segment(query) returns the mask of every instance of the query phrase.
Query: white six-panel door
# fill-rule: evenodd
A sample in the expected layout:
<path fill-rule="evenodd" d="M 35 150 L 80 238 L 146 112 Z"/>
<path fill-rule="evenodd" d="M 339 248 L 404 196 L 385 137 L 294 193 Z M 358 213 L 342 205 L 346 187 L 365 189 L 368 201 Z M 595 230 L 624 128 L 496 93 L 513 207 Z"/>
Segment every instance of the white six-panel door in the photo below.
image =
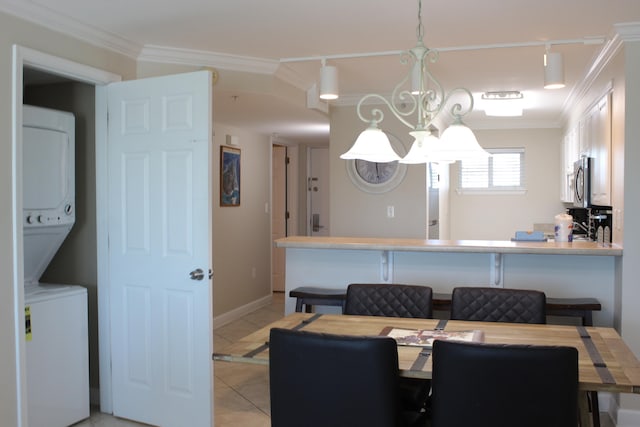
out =
<path fill-rule="evenodd" d="M 108 89 L 109 251 L 113 401 L 114 415 L 164 427 L 209 427 L 213 425 L 212 300 L 210 269 L 211 257 L 211 197 L 210 154 L 211 134 L 211 75 L 205 71 L 111 84 Z"/>

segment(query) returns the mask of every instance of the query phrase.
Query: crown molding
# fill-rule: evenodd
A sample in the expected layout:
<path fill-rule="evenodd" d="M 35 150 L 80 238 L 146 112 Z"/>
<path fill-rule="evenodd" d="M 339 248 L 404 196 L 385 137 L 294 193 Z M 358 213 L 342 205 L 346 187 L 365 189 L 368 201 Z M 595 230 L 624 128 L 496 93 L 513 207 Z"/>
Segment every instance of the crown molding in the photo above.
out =
<path fill-rule="evenodd" d="M 110 50 L 138 61 L 144 61 L 199 66 L 204 66 L 235 71 L 274 75 L 286 83 L 305 91 L 309 88 L 309 84 L 298 75 L 286 67 L 280 67 L 280 61 L 276 60 L 219 53 L 190 49 L 185 49 L 152 45 L 143 46 L 115 35 L 64 16 L 51 9 L 19 0 L 0 0 L 0 11 L 46 28 L 86 42 L 98 47 Z"/>
<path fill-rule="evenodd" d="M 285 64 L 281 64 L 276 71 L 275 76 L 281 80 L 293 86 L 298 89 L 305 91 L 310 90 L 316 82 L 308 82 L 307 79 L 302 78 L 300 75 Z"/>
<path fill-rule="evenodd" d="M 136 60 L 142 48 L 142 46 L 131 41 L 64 16 L 53 10 L 27 2 L 18 0 L 0 0 L 0 11 L 1 11 L 52 30 L 86 42 L 98 47 L 105 48 L 124 55 Z"/>
<path fill-rule="evenodd" d="M 146 45 L 142 49 L 137 59 L 143 61 L 169 63 L 187 65 L 206 66 L 235 71 L 251 72 L 262 74 L 274 74 L 280 65 L 280 61 L 268 59 L 227 54 L 198 50 L 167 47 L 151 45 Z"/>
<path fill-rule="evenodd" d="M 621 39 L 624 42 L 640 41 L 640 22 L 633 22 L 627 23 L 614 24 L 614 31 Z"/>
<path fill-rule="evenodd" d="M 626 42 L 631 42 L 640 41 L 640 21 L 633 23 L 629 23 L 615 24 L 612 34 L 605 43 L 600 51 L 595 56 L 591 65 L 581 80 L 580 84 L 576 85 L 564 102 L 562 117 L 569 117 L 572 106 L 575 105 L 585 97 L 597 78 L 604 69 L 613 59 Z"/>
<path fill-rule="evenodd" d="M 17 17 L 52 30 L 109 50 L 119 53 L 136 60 L 203 66 L 208 66 L 236 71 L 242 71 L 266 74 L 274 74 L 281 63 L 276 60 L 225 54 L 188 49 L 183 49 L 150 45 L 142 46 L 131 41 L 61 15 L 54 10 L 19 0 L 0 0 L 0 11 Z"/>

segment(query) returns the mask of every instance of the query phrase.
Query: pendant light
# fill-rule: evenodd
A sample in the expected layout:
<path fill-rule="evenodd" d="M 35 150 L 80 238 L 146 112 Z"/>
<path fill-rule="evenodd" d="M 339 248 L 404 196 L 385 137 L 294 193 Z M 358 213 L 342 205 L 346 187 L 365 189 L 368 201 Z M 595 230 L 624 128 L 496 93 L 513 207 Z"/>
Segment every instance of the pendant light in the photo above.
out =
<path fill-rule="evenodd" d="M 418 11 L 417 42 L 415 47 L 401 54 L 401 64 L 411 63 L 410 71 L 404 79 L 396 85 L 389 100 L 378 94 L 368 94 L 361 98 L 357 106 L 357 113 L 360 119 L 370 126 L 360 134 L 352 147 L 339 157 L 343 159 L 384 159 L 376 161 L 388 162 L 398 160 L 399 156 L 394 152 L 388 139 L 377 125 L 384 120 L 384 113 L 380 108 L 374 107 L 369 110 L 370 117 L 363 116 L 363 108 L 371 101 L 381 103 L 388 108 L 397 119 L 412 130 L 411 134 L 415 140 L 403 163 L 426 163 L 430 161 L 453 162 L 473 155 L 488 156 L 489 154 L 481 148 L 472 132 L 462 121 L 462 117 L 473 110 L 473 96 L 467 88 L 457 88 L 446 94 L 442 86 L 431 73 L 428 64 L 437 62 L 438 52 L 428 49 L 423 43 L 422 1 L 418 0 Z M 443 139 L 436 144 L 437 137 L 428 130 L 435 119 L 446 112 L 454 118 L 452 133 L 443 132 Z M 408 118 L 417 116 L 417 124 L 410 123 Z M 371 132 L 375 129 L 380 133 Z"/>

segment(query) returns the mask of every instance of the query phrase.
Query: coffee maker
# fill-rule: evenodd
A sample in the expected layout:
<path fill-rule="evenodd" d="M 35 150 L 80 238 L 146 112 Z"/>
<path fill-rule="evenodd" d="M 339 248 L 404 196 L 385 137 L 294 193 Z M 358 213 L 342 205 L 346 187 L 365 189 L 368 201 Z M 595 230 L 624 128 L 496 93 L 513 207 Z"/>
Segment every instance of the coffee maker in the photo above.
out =
<path fill-rule="evenodd" d="M 612 208 L 607 206 L 594 206 L 587 208 L 568 208 L 567 213 L 573 217 L 573 233 L 574 237 L 581 236 L 593 241 L 609 245 L 612 241 Z"/>
<path fill-rule="evenodd" d="M 592 240 L 595 240 L 600 243 L 609 244 L 612 242 L 612 207 L 593 207 L 589 209 L 589 227 L 592 232 Z"/>

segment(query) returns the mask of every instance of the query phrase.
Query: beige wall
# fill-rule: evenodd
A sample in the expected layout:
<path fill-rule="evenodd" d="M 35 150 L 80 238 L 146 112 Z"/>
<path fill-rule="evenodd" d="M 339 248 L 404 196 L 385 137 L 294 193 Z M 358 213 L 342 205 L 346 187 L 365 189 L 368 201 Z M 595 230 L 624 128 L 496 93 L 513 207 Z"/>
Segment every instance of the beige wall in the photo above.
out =
<path fill-rule="evenodd" d="M 526 151 L 527 194 L 523 195 L 458 195 L 456 191 L 458 165 L 454 164 L 450 168 L 449 216 L 450 239 L 484 239 L 507 240 L 518 230 L 532 230 L 534 222 L 552 223 L 554 215 L 563 211 L 564 207 L 560 201 L 559 173 L 561 129 L 519 129 L 515 130 L 480 130 L 475 132 L 480 144 L 487 148 L 524 147 Z M 361 191 L 354 186 L 346 172 L 346 161 L 339 159 L 339 155 L 348 150 L 365 124 L 358 119 L 354 107 L 336 107 L 331 110 L 330 166 L 331 176 L 331 213 L 332 235 L 341 236 L 403 237 L 424 239 L 426 235 L 426 174 L 424 165 L 409 165 L 405 179 L 396 189 L 384 194 L 369 194 Z M 413 141 L 408 134 L 409 129 L 390 116 L 384 123 L 384 129 L 391 132 L 401 139 L 407 151 Z M 388 205 L 394 205 L 396 217 L 392 219 L 386 217 L 386 210 Z"/>
<path fill-rule="evenodd" d="M 560 190 L 559 179 L 561 143 L 561 129 L 516 129 L 512 130 L 478 130 L 474 132 L 481 146 L 485 148 L 525 148 L 525 194 L 460 194 L 456 191 L 458 184 L 459 162 L 451 165 L 450 212 L 450 237 L 454 239 L 509 240 L 518 231 L 533 230 L 533 223 L 553 223 L 555 214 L 564 212 L 564 207 L 560 200 Z"/>
<path fill-rule="evenodd" d="M 340 155 L 349 149 L 359 134 L 367 126 L 357 116 L 355 107 L 333 107 L 330 113 L 331 130 L 330 135 L 330 214 L 331 234 L 335 236 L 415 238 L 422 239 L 426 238 L 426 169 L 424 165 L 409 165 L 405 178 L 398 187 L 386 193 L 372 194 L 364 192 L 355 187 L 347 173 L 346 161 L 339 159 Z M 401 140 L 407 153 L 413 140 L 408 134 L 409 129 L 392 118 L 388 118 L 381 127 Z M 394 206 L 395 218 L 387 218 L 387 206 Z"/>
<path fill-rule="evenodd" d="M 270 184 L 270 170 L 271 146 L 270 137 L 258 135 L 240 129 L 218 124 L 214 120 L 213 173 L 213 188 L 214 192 L 213 209 L 213 237 L 214 299 L 213 303 L 214 317 L 271 295 L 271 274 L 270 253 L 271 249 Z M 220 172 L 219 158 L 220 146 L 225 144 L 225 134 L 238 135 L 241 152 L 241 204 L 237 207 L 219 207 Z"/>

